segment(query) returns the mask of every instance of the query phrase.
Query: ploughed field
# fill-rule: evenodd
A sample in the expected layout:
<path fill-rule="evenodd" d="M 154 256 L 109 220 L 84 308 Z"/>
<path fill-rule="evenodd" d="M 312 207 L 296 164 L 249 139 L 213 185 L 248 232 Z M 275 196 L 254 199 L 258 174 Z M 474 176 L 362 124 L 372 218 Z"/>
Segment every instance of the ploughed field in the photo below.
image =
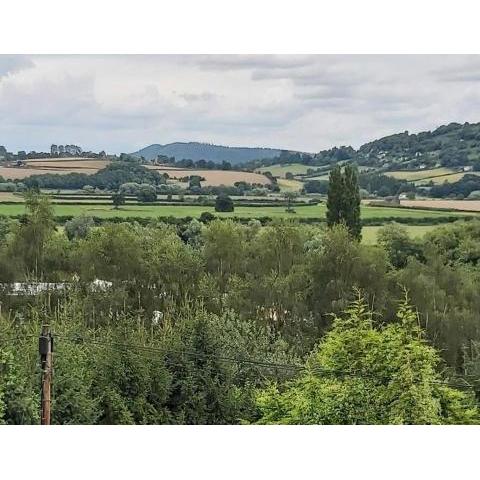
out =
<path fill-rule="evenodd" d="M 40 159 L 34 159 L 26 160 L 24 166 L 18 167 L 10 167 L 0 166 L 0 176 L 7 180 L 22 179 L 33 175 L 52 174 L 50 173 L 63 174 L 75 173 L 94 174 L 99 170 L 106 167 L 110 162 L 107 160 L 102 160 L 76 157 L 76 158 Z"/>
<path fill-rule="evenodd" d="M 18 167 L 10 167 L 0 166 L 0 176 L 7 180 L 23 179 L 33 175 L 52 174 L 63 174 L 76 173 L 93 174 L 107 166 L 111 161 L 106 160 L 83 158 L 75 158 L 41 159 L 34 159 L 26 160 L 24 166 Z M 196 175 L 203 177 L 206 180 L 201 182 L 203 186 L 232 186 L 237 182 L 243 181 L 248 183 L 266 185 L 271 182 L 265 175 L 258 173 L 238 171 L 181 169 L 169 166 L 154 166 L 146 165 L 147 168 L 158 171 L 160 173 L 166 173 L 173 179 L 179 180 L 185 177 Z"/>
<path fill-rule="evenodd" d="M 445 209 L 454 210 L 473 212 L 480 212 L 480 200 L 454 200 L 432 199 L 430 200 L 402 200 L 401 205 L 406 207 L 425 208 Z"/>

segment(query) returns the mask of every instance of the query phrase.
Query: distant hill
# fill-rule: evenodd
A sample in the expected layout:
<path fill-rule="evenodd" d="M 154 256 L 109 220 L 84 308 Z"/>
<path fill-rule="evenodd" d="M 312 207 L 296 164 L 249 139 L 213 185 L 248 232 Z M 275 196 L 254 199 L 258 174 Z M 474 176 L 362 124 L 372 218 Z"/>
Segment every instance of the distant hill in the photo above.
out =
<path fill-rule="evenodd" d="M 233 165 L 259 159 L 273 158 L 281 154 L 281 150 L 268 148 L 230 147 L 194 142 L 183 143 L 181 142 L 166 144 L 167 145 L 154 144 L 141 149 L 131 154 L 135 156 L 142 156 L 147 160 L 153 160 L 159 155 L 164 155 L 170 157 L 174 157 L 178 161 L 185 159 L 190 159 L 194 161 L 202 160 L 211 161 L 218 163 L 225 161 L 229 162 Z"/>
<path fill-rule="evenodd" d="M 234 165 L 247 163 L 254 168 L 268 166 L 274 163 L 284 164 L 299 163 L 312 166 L 331 165 L 346 161 L 355 161 L 358 165 L 368 166 L 378 171 L 399 170 L 414 170 L 441 167 L 457 169 L 467 166 L 471 166 L 480 171 L 480 123 L 467 123 L 452 123 L 441 126 L 434 130 L 411 134 L 407 131 L 380 138 L 364 144 L 357 150 L 347 146 L 336 147 L 313 154 L 266 148 L 228 147 L 194 142 L 186 143 L 173 143 L 165 145 L 150 145 L 131 155 L 142 156 L 149 160 L 155 159 L 159 155 L 174 157 L 178 161 L 184 159 L 213 161 L 219 163 L 225 160 Z"/>

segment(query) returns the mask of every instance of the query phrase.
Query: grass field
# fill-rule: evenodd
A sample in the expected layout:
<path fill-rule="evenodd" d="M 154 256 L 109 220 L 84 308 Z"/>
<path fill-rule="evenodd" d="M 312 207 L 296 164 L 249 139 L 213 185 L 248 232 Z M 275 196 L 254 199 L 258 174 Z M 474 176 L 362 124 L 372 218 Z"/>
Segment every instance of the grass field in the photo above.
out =
<path fill-rule="evenodd" d="M 314 180 L 323 180 L 328 181 L 329 179 L 329 175 L 328 173 L 326 174 L 319 175 L 317 176 L 313 176 L 306 178 L 305 177 L 305 181 Z"/>
<path fill-rule="evenodd" d="M 316 167 L 307 166 L 302 164 L 294 163 L 295 164 L 277 165 L 272 165 L 268 167 L 263 167 L 256 170 L 258 172 L 264 173 L 262 172 L 270 171 L 273 176 L 278 177 L 284 178 L 286 173 L 289 172 L 295 175 L 302 174 L 306 174 L 308 169 Z"/>
<path fill-rule="evenodd" d="M 284 207 L 263 206 L 259 207 L 236 207 L 234 213 L 221 213 L 215 212 L 213 207 L 201 206 L 182 206 L 178 205 L 160 206 L 136 205 L 126 205 L 116 211 L 112 206 L 99 204 L 95 205 L 82 205 L 78 203 L 70 205 L 54 205 L 54 211 L 56 216 L 77 216 L 83 214 L 105 218 L 112 217 L 145 217 L 172 216 L 181 218 L 189 216 L 198 217 L 203 212 L 209 212 L 222 217 L 248 217 L 255 218 L 267 216 L 277 218 L 325 218 L 326 208 L 325 204 L 295 207 L 296 213 L 287 213 Z M 383 218 L 387 217 L 420 219 L 429 218 L 436 218 L 448 216 L 462 216 L 469 215 L 461 212 L 447 212 L 416 209 L 362 206 L 362 218 Z M 23 204 L 0 204 L 0 215 L 10 216 L 23 214 L 25 210 Z M 474 215 L 473 211 L 470 215 Z"/>
<path fill-rule="evenodd" d="M 414 182 L 416 186 L 417 185 L 422 185 L 427 184 L 431 181 L 435 185 L 443 184 L 445 182 L 449 183 L 453 183 L 458 181 L 462 179 L 466 175 L 480 175 L 480 172 L 469 172 L 460 172 L 442 176 L 429 179 L 418 180 Z"/>
<path fill-rule="evenodd" d="M 427 233 L 439 227 L 439 225 L 404 225 L 409 235 L 413 238 L 421 238 Z M 362 229 L 362 243 L 366 244 L 373 245 L 377 243 L 377 234 L 380 229 L 384 227 L 380 226 L 364 226 Z"/>
<path fill-rule="evenodd" d="M 431 182 L 436 185 L 441 184 L 445 182 L 452 183 L 459 181 L 467 174 L 478 175 L 480 172 L 457 172 L 451 169 L 445 168 L 435 168 L 435 169 L 412 171 L 399 171 L 385 172 L 385 175 L 399 179 L 403 179 L 415 183 L 415 185 L 423 185 Z"/>
<path fill-rule="evenodd" d="M 454 170 L 446 168 L 437 168 L 433 169 L 413 171 L 397 171 L 385 172 L 385 175 L 398 179 L 401 179 L 409 181 L 414 181 L 421 180 L 442 175 L 448 175 L 456 173 Z"/>
<path fill-rule="evenodd" d="M 24 200 L 23 196 L 18 195 L 12 192 L 0 192 L 0 203 L 5 201 L 12 202 L 19 202 L 23 204 Z"/>
<path fill-rule="evenodd" d="M 303 182 L 296 180 L 289 180 L 282 178 L 277 179 L 277 183 L 282 191 L 293 191 L 298 192 L 302 190 L 303 186 Z"/>

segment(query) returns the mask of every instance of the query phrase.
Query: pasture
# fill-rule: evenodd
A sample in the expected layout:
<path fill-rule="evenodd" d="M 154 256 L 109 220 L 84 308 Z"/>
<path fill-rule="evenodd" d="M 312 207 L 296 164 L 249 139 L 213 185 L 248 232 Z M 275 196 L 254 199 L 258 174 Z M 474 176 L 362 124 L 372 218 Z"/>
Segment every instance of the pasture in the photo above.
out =
<path fill-rule="evenodd" d="M 198 205 L 193 206 L 171 205 L 125 205 L 118 209 L 114 209 L 111 205 L 103 203 L 91 205 L 86 205 L 79 203 L 71 204 L 54 204 L 54 212 L 56 216 L 71 216 L 86 215 L 104 218 L 119 217 L 138 217 L 149 218 L 173 216 L 178 218 L 191 217 L 199 217 L 202 212 L 209 212 L 220 217 L 259 218 L 263 217 L 301 219 L 325 219 L 326 204 L 300 206 L 295 208 L 295 213 L 286 213 L 285 207 L 273 206 L 237 206 L 234 212 L 215 212 L 214 207 Z M 362 204 L 361 211 L 362 218 L 366 219 L 389 218 L 393 220 L 409 218 L 413 221 L 428 218 L 433 220 L 450 216 L 457 216 L 461 218 L 467 215 L 475 215 L 475 213 L 449 212 L 429 210 L 388 207 L 373 207 Z M 26 213 L 23 204 L 0 204 L 0 215 L 15 216 Z"/>
<path fill-rule="evenodd" d="M 412 171 L 397 171 L 385 172 L 385 175 L 401 180 L 406 180 L 415 183 L 415 185 L 423 185 L 431 182 L 436 185 L 441 184 L 445 182 L 452 183 L 456 182 L 462 179 L 465 175 L 470 174 L 476 175 L 480 172 L 464 172 L 442 167 L 433 169 Z"/>
<path fill-rule="evenodd" d="M 449 175 L 457 172 L 452 169 L 446 168 L 440 167 L 442 168 L 427 169 L 423 170 L 407 171 L 393 171 L 385 172 L 385 175 L 401 180 L 414 181 L 432 178 L 435 177 Z"/>
<path fill-rule="evenodd" d="M 427 233 L 439 227 L 439 225 L 403 225 L 411 238 L 421 238 Z M 377 243 L 377 237 L 379 230 L 384 226 L 364 226 L 362 229 L 362 243 L 370 245 L 373 245 Z"/>
<path fill-rule="evenodd" d="M 303 187 L 303 183 L 300 181 L 281 178 L 277 179 L 277 183 L 280 188 L 281 192 L 290 191 L 297 192 L 301 191 Z"/>

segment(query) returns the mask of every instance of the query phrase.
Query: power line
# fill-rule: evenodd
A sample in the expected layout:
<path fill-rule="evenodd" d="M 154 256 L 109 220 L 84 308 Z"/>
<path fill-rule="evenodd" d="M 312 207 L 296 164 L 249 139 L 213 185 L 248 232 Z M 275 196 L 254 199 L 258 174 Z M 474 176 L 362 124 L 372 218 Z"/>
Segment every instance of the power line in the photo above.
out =
<path fill-rule="evenodd" d="M 148 352 L 166 355 L 174 353 L 184 354 L 201 358 L 210 358 L 222 361 L 249 364 L 266 367 L 276 368 L 293 369 L 297 370 L 305 368 L 301 365 L 273 363 L 274 362 L 266 362 L 262 360 L 247 358 L 249 357 L 239 358 L 219 356 L 214 354 L 209 354 L 202 352 L 181 349 L 163 349 L 156 347 L 152 347 L 135 344 L 128 344 L 117 342 L 109 342 L 87 339 L 83 337 L 77 337 L 71 338 L 65 335 L 55 334 L 55 336 L 72 341 L 76 341 L 80 340 L 86 343 L 101 345 L 119 349 L 139 349 Z M 139 354 L 139 352 L 133 352 Z"/>
<path fill-rule="evenodd" d="M 184 349 L 167 349 L 144 345 L 124 343 L 116 341 L 102 341 L 95 339 L 86 338 L 80 335 L 67 335 L 55 333 L 51 336 L 62 338 L 69 341 L 87 343 L 96 345 L 107 346 L 121 352 L 127 350 L 131 353 L 145 358 L 154 359 L 151 355 L 147 356 L 146 353 L 155 354 L 159 354 L 163 356 L 167 356 L 171 354 L 178 354 L 199 359 L 206 360 L 211 359 L 234 364 L 238 364 L 267 369 L 287 371 L 291 373 L 311 372 L 318 375 L 336 377 L 360 378 L 374 380 L 379 380 L 374 374 L 349 370 L 328 369 L 317 365 L 316 366 L 270 362 L 263 360 L 250 358 L 245 356 L 239 357 L 222 356 Z M 480 383 L 480 379 L 468 375 L 463 377 L 457 382 L 437 380 L 432 380 L 426 383 L 453 387 L 470 389 L 474 388 L 476 383 Z M 9 340 L 18 340 L 34 338 L 38 338 L 38 335 L 26 334 L 21 335 L 17 332 L 8 332 Z M 184 365 L 169 358 L 160 359 L 170 365 L 175 365 L 179 366 Z M 425 383 L 425 382 L 419 379 L 417 383 Z M 11 335 L 14 333 L 18 335 L 15 336 Z M 6 337 L 2 334 L 2 338 Z"/>
<path fill-rule="evenodd" d="M 346 377 L 360 378 L 374 380 L 379 380 L 375 375 L 364 372 L 359 372 L 342 370 L 328 369 L 318 366 L 307 366 L 296 364 L 286 364 L 276 363 L 247 358 L 224 357 L 213 354 L 182 349 L 162 349 L 154 347 L 116 342 L 109 342 L 87 339 L 77 336 L 72 339 L 66 335 L 58 334 L 54 335 L 68 340 L 75 341 L 82 340 L 82 341 L 104 346 L 108 346 L 122 352 L 128 349 L 131 353 L 151 359 L 152 357 L 147 357 L 144 353 L 132 350 L 137 349 L 152 353 L 158 353 L 163 355 L 174 354 L 178 354 L 191 356 L 202 359 L 213 359 L 233 363 L 275 369 L 282 369 L 298 372 L 312 372 L 323 376 Z M 458 388 L 465 388 L 470 389 L 475 386 L 467 382 L 457 383 L 439 380 L 431 380 L 427 382 L 420 379 L 416 383 L 424 383 L 436 385 L 443 385 Z M 167 363 L 171 365 L 183 365 L 168 359 Z M 480 382 L 480 378 L 472 381 L 475 382 Z"/>

